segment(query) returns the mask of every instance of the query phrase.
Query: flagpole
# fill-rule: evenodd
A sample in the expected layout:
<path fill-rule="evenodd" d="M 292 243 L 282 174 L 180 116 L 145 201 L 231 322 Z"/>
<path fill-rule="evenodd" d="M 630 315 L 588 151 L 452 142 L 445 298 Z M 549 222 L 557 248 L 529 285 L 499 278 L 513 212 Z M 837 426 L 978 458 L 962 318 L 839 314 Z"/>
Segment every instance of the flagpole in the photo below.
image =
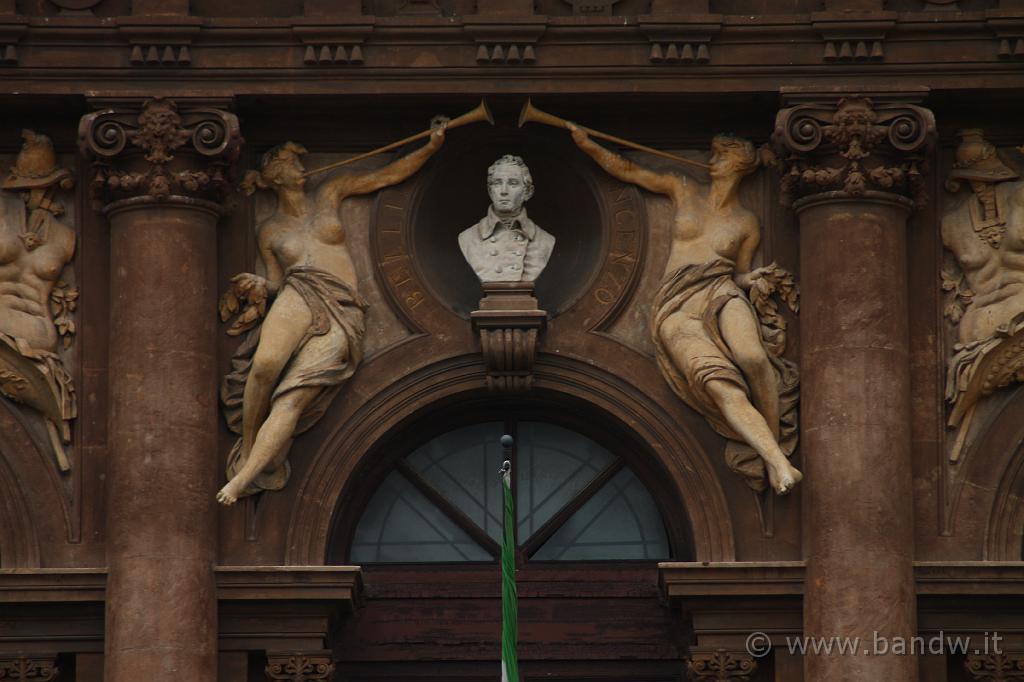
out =
<path fill-rule="evenodd" d="M 500 440 L 503 450 L 504 460 L 500 473 L 503 495 L 503 536 L 501 554 L 502 592 L 502 640 L 501 644 L 502 664 L 502 682 L 520 682 L 518 670 L 517 648 L 518 630 L 517 603 L 517 592 L 515 580 L 516 562 L 515 524 L 514 501 L 511 488 L 511 467 L 512 449 L 514 442 L 512 436 L 505 434 Z"/>

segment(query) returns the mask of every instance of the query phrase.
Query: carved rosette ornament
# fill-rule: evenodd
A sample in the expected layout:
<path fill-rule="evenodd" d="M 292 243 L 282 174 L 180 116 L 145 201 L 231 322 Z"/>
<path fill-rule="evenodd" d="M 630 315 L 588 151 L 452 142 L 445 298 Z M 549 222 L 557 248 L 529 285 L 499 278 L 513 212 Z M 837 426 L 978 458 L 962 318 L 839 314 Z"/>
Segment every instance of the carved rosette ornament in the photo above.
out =
<path fill-rule="evenodd" d="M 965 660 L 964 665 L 967 672 L 971 675 L 972 679 L 984 682 L 998 682 L 1016 680 L 1024 680 L 1024 654 L 1018 653 L 1000 653 L 998 654 L 968 655 Z"/>
<path fill-rule="evenodd" d="M 731 652 L 721 649 L 710 652 L 693 652 L 687 664 L 688 678 L 694 682 L 749 682 L 757 668 L 757 663 L 750 654 Z"/>
<path fill-rule="evenodd" d="M 15 682 L 25 681 L 40 682 L 49 682 L 58 678 L 59 671 L 52 658 L 43 659 L 23 657 L 19 656 L 15 658 L 0 658 L 0 680 Z"/>
<path fill-rule="evenodd" d="M 79 130 L 79 143 L 84 153 L 94 159 L 93 195 L 99 205 L 107 205 L 127 199 L 136 201 L 201 200 L 220 203 L 230 187 L 229 168 L 238 155 L 242 141 L 237 116 L 214 108 L 179 108 L 175 102 L 164 98 L 154 98 L 144 102 L 139 109 L 110 108 L 83 116 Z"/>
<path fill-rule="evenodd" d="M 317 680 L 327 680 L 332 678 L 335 666 L 328 651 L 315 653 L 274 653 L 268 652 L 268 663 L 265 669 L 268 680 L 294 682 L 311 682 Z"/>
<path fill-rule="evenodd" d="M 927 170 L 926 153 L 935 132 L 934 117 L 928 109 L 908 104 L 875 103 L 869 97 L 853 96 L 840 98 L 837 103 L 812 103 L 798 105 L 778 112 L 773 142 L 782 165 L 781 202 L 788 207 L 801 197 L 829 192 L 852 197 L 864 196 L 867 192 L 880 192 L 908 196 L 920 207 L 926 200 L 926 188 L 922 179 Z"/>

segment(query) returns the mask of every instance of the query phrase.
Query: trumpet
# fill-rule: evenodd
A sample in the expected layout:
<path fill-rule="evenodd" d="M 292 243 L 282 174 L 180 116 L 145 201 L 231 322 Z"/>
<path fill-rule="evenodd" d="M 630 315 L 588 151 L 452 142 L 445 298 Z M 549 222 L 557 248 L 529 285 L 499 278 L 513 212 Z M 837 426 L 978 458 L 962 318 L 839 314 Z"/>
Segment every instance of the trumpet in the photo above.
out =
<path fill-rule="evenodd" d="M 433 133 L 434 127 L 416 134 L 373 150 L 315 169 L 305 172 L 301 177 L 306 177 L 356 162 L 403 146 L 414 141 L 428 137 Z M 485 100 L 481 99 L 479 105 L 472 110 L 454 119 L 449 120 L 446 127 L 448 130 L 476 122 L 486 121 L 493 126 L 494 120 Z"/>
<path fill-rule="evenodd" d="M 656 149 L 582 126 L 574 124 L 590 136 L 624 146 L 706 170 L 711 167 L 706 164 Z M 533 105 L 529 98 L 521 110 L 518 124 L 521 128 L 526 122 L 534 122 L 555 127 L 561 127 L 568 128 L 570 122 L 541 110 Z"/>

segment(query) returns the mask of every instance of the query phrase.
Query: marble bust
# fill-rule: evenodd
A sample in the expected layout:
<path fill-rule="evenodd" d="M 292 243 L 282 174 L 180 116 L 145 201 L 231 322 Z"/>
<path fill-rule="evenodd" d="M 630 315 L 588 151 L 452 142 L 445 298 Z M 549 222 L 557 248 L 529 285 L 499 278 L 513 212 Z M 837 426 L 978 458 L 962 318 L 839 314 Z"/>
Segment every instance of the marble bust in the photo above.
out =
<path fill-rule="evenodd" d="M 458 240 L 464 257 L 482 282 L 534 281 L 545 268 L 555 244 L 555 237 L 541 228 L 528 217 L 525 204 L 533 194 L 534 188 L 530 172 L 523 159 L 517 156 L 504 155 L 488 168 L 487 183 L 491 203 L 486 216 L 474 225 L 460 233 Z"/>

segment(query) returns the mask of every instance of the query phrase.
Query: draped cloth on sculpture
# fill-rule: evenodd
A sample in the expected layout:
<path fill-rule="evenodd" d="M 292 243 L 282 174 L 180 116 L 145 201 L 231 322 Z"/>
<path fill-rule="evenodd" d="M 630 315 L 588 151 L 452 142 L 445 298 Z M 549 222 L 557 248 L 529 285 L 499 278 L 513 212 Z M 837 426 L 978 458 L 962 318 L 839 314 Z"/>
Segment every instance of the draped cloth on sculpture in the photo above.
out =
<path fill-rule="evenodd" d="M 1015 381 L 1024 381 L 1024 311 L 1009 321 L 999 326 L 989 338 L 965 344 L 956 344 L 947 370 L 945 400 L 953 408 L 950 426 L 958 426 L 966 413 L 978 400 Z"/>
<path fill-rule="evenodd" d="M 271 398 L 271 403 L 292 390 L 309 387 L 321 387 L 320 393 L 306 406 L 296 426 L 295 435 L 309 429 L 321 418 L 342 385 L 354 373 L 362 358 L 365 302 L 353 288 L 330 273 L 312 267 L 298 266 L 287 270 L 282 287 L 290 287 L 302 297 L 311 312 L 312 321 L 284 369 Z M 228 426 L 235 434 L 242 434 L 242 409 L 244 388 L 259 341 L 261 324 L 249 331 L 232 358 L 232 369 L 222 382 L 221 397 Z M 243 494 L 248 495 L 264 490 L 278 490 L 284 487 L 291 471 L 284 457 L 275 468 L 261 472 Z M 229 481 L 245 464 L 240 437 L 229 454 L 227 472 Z"/>
<path fill-rule="evenodd" d="M 721 334 L 719 316 L 726 304 L 736 298 L 748 306 L 761 328 L 762 342 L 778 378 L 780 405 L 780 447 L 790 456 L 797 442 L 797 410 L 799 375 L 796 364 L 779 356 L 783 345 L 777 342 L 784 330 L 760 316 L 734 280 L 735 264 L 730 260 L 719 258 L 710 262 L 685 266 L 668 275 L 654 299 L 651 329 L 661 372 L 677 395 L 706 419 L 717 432 L 728 440 L 725 454 L 728 467 L 745 477 L 750 488 L 760 491 L 765 489 L 767 483 L 766 470 L 762 459 L 729 425 L 706 387 L 711 380 L 729 381 L 750 394 L 748 385 Z M 661 326 L 669 317 L 677 313 L 683 316 L 679 328 L 681 337 L 677 337 L 679 362 L 674 361 L 660 333 Z"/>
<path fill-rule="evenodd" d="M 73 380 L 59 355 L 54 352 L 32 348 L 22 340 L 0 332 L 0 394 L 33 408 L 45 417 L 50 443 L 61 470 L 66 472 L 70 467 L 65 446 L 71 439 L 71 421 L 77 417 L 77 406 Z"/>

